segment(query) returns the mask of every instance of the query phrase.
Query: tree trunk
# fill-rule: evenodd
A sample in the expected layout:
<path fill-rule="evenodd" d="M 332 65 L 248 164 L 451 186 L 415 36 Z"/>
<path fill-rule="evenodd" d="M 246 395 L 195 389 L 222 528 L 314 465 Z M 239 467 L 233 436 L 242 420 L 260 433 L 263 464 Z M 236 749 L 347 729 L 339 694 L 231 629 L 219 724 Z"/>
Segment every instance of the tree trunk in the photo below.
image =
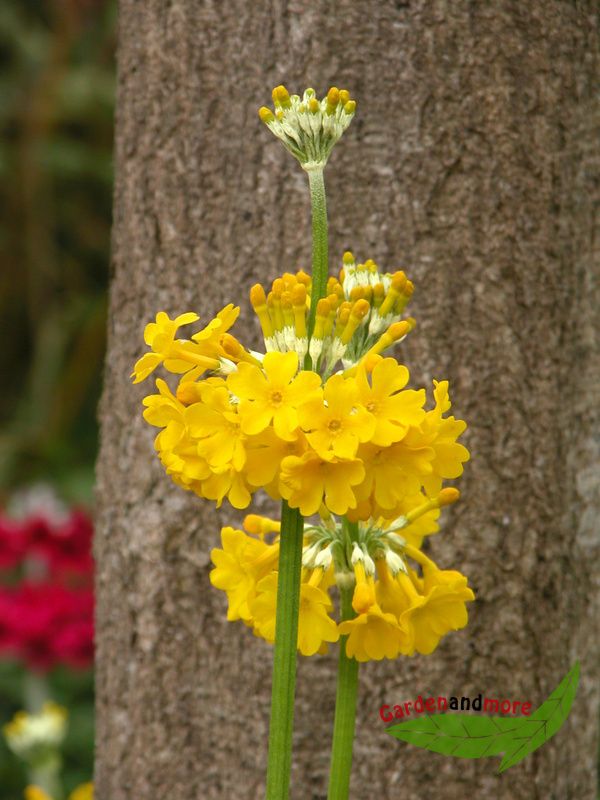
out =
<path fill-rule="evenodd" d="M 303 172 L 259 121 L 256 112 L 280 81 L 296 92 L 312 84 L 320 94 L 331 84 L 349 88 L 358 101 L 358 113 L 327 168 L 333 272 L 347 248 L 387 269 L 404 268 L 418 287 L 410 309 L 419 325 L 401 352 L 416 384 L 449 378 L 456 414 L 467 420 L 472 460 L 461 483 L 463 496 L 431 548 L 441 567 L 462 569 L 470 578 L 478 597 L 467 630 L 447 637 L 435 655 L 362 666 L 351 797 L 360 798 L 492 797 L 507 800 L 591 800 L 596 797 L 598 694 L 598 541 L 593 528 L 599 509 L 597 418 L 591 410 L 600 384 L 594 337 L 600 303 L 593 296 L 598 246 L 593 234 L 600 184 L 598 77 L 598 5 L 593 2 L 399 2 L 273 3 L 121 0 L 111 318 L 98 477 L 97 800 L 188 800 L 192 798 L 261 798 L 264 789 L 272 649 L 243 626 L 226 623 L 224 597 L 209 586 L 209 551 L 218 543 L 220 526 L 243 516 L 184 493 L 165 477 L 152 449 L 153 432 L 141 419 L 141 398 L 152 386 L 132 386 L 128 376 L 143 351 L 142 328 L 161 309 L 173 314 L 194 309 L 206 320 L 229 301 L 242 304 L 241 339 L 259 341 L 246 294 L 252 283 L 310 263 L 309 202 Z M 377 712 L 381 704 L 411 700 L 421 693 L 498 696 L 541 703 L 578 657 L 583 670 L 571 718 L 551 742 L 500 777 L 497 759 L 463 761 L 412 748 L 389 737 Z M 325 798 L 334 701 L 336 660 L 334 654 L 300 661 L 292 798 Z"/>

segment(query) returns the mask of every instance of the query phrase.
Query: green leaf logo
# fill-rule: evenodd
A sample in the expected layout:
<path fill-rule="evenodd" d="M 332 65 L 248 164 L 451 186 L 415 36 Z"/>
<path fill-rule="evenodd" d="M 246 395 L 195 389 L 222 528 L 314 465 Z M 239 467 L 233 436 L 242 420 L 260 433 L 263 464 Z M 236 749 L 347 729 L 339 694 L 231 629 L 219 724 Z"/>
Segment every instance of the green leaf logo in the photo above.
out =
<path fill-rule="evenodd" d="M 504 754 L 498 772 L 502 772 L 516 764 L 551 738 L 560 728 L 570 712 L 579 680 L 579 662 L 576 662 L 559 685 L 546 700 L 531 716 L 516 718 L 475 716 L 466 714 L 437 714 L 414 719 L 391 726 L 386 730 L 394 737 L 430 751 L 461 758 L 479 758 Z"/>

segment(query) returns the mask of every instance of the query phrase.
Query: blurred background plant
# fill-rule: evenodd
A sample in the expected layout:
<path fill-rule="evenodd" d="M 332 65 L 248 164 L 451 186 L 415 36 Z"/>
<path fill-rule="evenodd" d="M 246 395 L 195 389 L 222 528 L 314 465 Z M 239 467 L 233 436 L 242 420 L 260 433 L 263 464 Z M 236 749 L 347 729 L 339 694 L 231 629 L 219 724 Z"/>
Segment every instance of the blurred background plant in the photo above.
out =
<path fill-rule="evenodd" d="M 0 90 L 0 187 L 0 312 L 4 333 L 0 357 L 3 391 L 0 397 L 0 413 L 5 420 L 0 439 L 0 484 L 5 492 L 34 480 L 51 480 L 66 497 L 89 498 L 97 439 L 96 412 L 105 342 L 106 295 L 111 206 L 115 6 L 105 0 L 4 0 L 0 5 L 0 62 L 2 66 Z"/>
<path fill-rule="evenodd" d="M 116 7 L 114 0 L 4 0 L 0 5 L 0 204 L 0 317 L 4 334 L 0 357 L 3 391 L 0 397 L 0 557 L 0 724 L 7 724 L 18 710 L 39 711 L 45 700 L 52 700 L 68 709 L 69 722 L 61 749 L 63 785 L 67 793 L 91 778 L 93 754 L 92 604 L 90 543 L 92 528 L 87 513 L 69 510 L 72 504 L 90 509 L 97 442 L 96 409 L 100 393 L 105 337 L 112 189 L 112 157 Z M 0 800 L 21 798 L 29 778 L 27 766 L 0 737 Z M 32 488 L 41 483 L 48 488 L 40 493 Z"/>

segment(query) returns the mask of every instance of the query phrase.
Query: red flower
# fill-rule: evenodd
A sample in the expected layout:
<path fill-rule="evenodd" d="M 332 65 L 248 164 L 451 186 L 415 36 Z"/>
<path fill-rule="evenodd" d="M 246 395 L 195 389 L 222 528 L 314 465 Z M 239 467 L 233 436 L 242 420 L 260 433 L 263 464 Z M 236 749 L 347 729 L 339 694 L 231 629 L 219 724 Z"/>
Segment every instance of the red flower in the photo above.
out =
<path fill-rule="evenodd" d="M 93 659 L 93 592 L 88 588 L 73 590 L 57 584 L 45 583 L 34 584 L 25 582 L 18 586 L 0 589 L 0 653 L 21 659 L 32 669 L 46 670 L 61 662 L 74 667 L 88 667 Z"/>

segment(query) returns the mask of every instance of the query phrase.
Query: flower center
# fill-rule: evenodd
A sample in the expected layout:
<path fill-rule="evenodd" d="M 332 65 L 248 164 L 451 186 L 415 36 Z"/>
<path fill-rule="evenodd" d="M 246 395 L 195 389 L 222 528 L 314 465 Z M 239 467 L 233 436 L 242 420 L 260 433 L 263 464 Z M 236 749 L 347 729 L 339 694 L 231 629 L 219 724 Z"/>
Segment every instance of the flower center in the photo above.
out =
<path fill-rule="evenodd" d="M 341 421 L 338 419 L 333 419 L 328 422 L 328 429 L 332 432 L 338 432 L 341 427 Z"/>
<path fill-rule="evenodd" d="M 376 411 L 377 407 L 377 405 L 375 401 L 370 401 L 366 406 L 367 411 L 371 412 L 372 413 Z"/>
<path fill-rule="evenodd" d="M 281 392 L 279 391 L 274 391 L 271 395 L 271 402 L 274 404 L 279 404 L 282 402 L 283 396 Z"/>

